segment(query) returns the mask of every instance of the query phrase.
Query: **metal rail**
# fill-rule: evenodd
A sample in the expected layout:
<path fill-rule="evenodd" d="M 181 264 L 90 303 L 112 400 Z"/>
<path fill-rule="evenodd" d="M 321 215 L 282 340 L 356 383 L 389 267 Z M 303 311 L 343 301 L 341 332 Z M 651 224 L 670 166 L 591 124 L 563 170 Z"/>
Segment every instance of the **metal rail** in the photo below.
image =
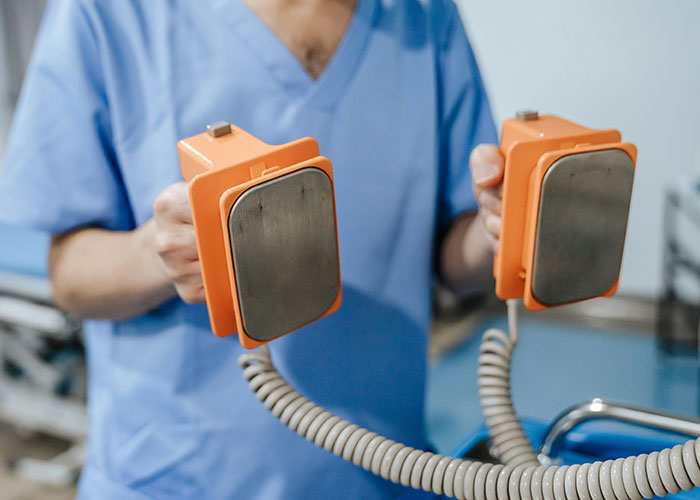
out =
<path fill-rule="evenodd" d="M 646 427 L 679 433 L 695 437 L 700 436 L 700 420 L 651 411 L 631 406 L 606 402 L 597 398 L 589 402 L 583 403 L 570 408 L 558 416 L 550 427 L 540 449 L 539 457 L 541 462 L 547 464 L 558 452 L 563 437 L 574 428 L 584 422 L 601 419 L 621 421 Z"/>

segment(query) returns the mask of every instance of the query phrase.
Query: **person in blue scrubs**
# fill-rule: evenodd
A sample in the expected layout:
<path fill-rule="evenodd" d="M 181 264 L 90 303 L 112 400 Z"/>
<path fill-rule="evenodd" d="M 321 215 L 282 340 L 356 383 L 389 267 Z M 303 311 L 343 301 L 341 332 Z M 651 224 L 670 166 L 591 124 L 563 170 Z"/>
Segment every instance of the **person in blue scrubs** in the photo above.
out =
<path fill-rule="evenodd" d="M 432 281 L 436 265 L 446 283 L 463 291 L 487 285 L 500 221 L 499 183 L 504 164 L 495 146 L 496 133 L 479 72 L 455 5 L 449 0 L 390 0 L 279 1 L 54 0 L 49 4 L 23 88 L 0 180 L 0 219 L 52 232 L 50 274 L 56 302 L 83 319 L 89 371 L 90 438 L 78 496 L 84 499 L 261 499 L 397 498 L 404 490 L 305 442 L 270 415 L 245 385 L 236 360 L 243 350 L 235 337 L 223 339 L 212 336 L 203 297 L 187 195 L 179 169 L 176 141 L 204 131 L 206 124 L 226 119 L 272 145 L 311 135 L 334 166 L 344 302 L 338 312 L 270 344 L 280 370 L 305 396 L 343 417 L 413 447 L 426 448 L 424 398 Z"/>

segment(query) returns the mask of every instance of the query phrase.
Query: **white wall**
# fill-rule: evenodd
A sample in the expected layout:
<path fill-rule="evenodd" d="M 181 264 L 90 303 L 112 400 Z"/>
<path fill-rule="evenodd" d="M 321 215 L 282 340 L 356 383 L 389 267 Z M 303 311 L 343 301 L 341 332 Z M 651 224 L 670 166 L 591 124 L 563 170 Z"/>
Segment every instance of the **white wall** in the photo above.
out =
<path fill-rule="evenodd" d="M 7 36 L 6 29 L 5 10 L 0 7 L 0 158 L 2 158 L 6 138 L 7 130 L 10 121 L 11 111 L 9 84 L 9 71 L 7 57 Z M 2 167 L 2 163 L 0 160 L 0 170 Z"/>
<path fill-rule="evenodd" d="M 649 295 L 659 293 L 661 282 L 661 218 L 664 185 L 681 177 L 684 181 L 700 176 L 700 2 L 696 0 L 594 0 L 571 2 L 558 0 L 520 1 L 457 0 L 482 71 L 497 122 L 509 117 L 518 109 L 531 108 L 544 113 L 553 113 L 594 128 L 616 128 L 622 132 L 623 139 L 635 143 L 639 150 L 637 169 L 620 289 L 623 293 Z"/>
<path fill-rule="evenodd" d="M 24 72 L 30 56 L 36 32 L 40 23 L 46 0 L 0 0 L 0 158 L 2 158 L 7 133 Z M 0 169 L 3 164 L 0 160 Z"/>

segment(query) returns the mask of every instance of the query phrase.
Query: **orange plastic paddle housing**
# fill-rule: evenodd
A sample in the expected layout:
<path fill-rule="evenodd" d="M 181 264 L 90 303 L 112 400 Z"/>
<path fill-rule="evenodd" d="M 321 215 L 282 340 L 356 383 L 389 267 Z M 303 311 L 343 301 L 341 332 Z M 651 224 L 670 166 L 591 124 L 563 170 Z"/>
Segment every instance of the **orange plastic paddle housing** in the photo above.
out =
<path fill-rule="evenodd" d="M 553 115 L 538 115 L 533 112 L 531 117 L 508 119 L 504 121 L 500 148 L 505 157 L 505 166 L 503 186 L 502 222 L 499 238 L 499 247 L 494 262 L 494 275 L 496 279 L 496 294 L 501 299 L 523 298 L 525 306 L 532 311 L 551 307 L 540 302 L 532 293 L 532 276 L 533 258 L 540 205 L 540 190 L 547 172 L 556 161 L 566 156 L 580 153 L 616 149 L 626 152 L 634 164 L 636 160 L 636 149 L 633 144 L 620 142 L 621 136 L 617 130 L 597 130 L 584 127 Z M 617 279 L 601 296 L 609 296 L 615 293 L 619 279 L 619 267 Z"/>
<path fill-rule="evenodd" d="M 319 155 L 319 147 L 314 139 L 307 137 L 282 145 L 269 145 L 235 126 L 220 122 L 217 126 L 231 127 L 219 135 L 206 132 L 178 141 L 178 150 L 183 177 L 189 181 L 189 192 L 198 251 L 211 326 L 214 334 L 220 337 L 226 337 L 238 333 L 241 344 L 250 350 L 268 342 L 254 339 L 247 334 L 242 320 L 231 250 L 228 221 L 229 214 L 236 201 L 249 189 L 309 167 L 323 171 L 329 177 L 332 187 L 333 175 L 331 161 Z M 337 310 L 341 302 L 341 291 L 340 286 L 330 308 L 320 318 Z M 333 196 L 333 221 L 335 225 L 335 201 Z M 335 241 L 337 249 L 337 231 Z M 271 310 L 276 304 L 270 304 Z"/>

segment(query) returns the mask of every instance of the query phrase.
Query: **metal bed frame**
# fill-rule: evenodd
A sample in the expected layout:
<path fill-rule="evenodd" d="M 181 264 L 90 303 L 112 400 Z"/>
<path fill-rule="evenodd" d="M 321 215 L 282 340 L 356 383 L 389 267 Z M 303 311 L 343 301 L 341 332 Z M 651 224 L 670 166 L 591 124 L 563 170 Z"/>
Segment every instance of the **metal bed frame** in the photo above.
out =
<path fill-rule="evenodd" d="M 27 434 L 44 433 L 67 441 L 67 450 L 48 460 L 21 457 L 9 463 L 11 470 L 21 477 L 56 486 L 69 485 L 76 480 L 82 465 L 88 426 L 88 419 L 84 396 L 85 376 L 79 324 L 51 305 L 49 287 L 46 279 L 31 276 L 0 271 L 0 420 Z"/>
<path fill-rule="evenodd" d="M 601 398 L 596 398 L 591 401 L 579 404 L 569 408 L 556 417 L 547 432 L 539 451 L 539 459 L 544 464 L 549 464 L 558 453 L 564 438 L 568 433 L 583 423 L 598 420 L 607 420 L 623 422 L 647 428 L 661 430 L 694 437 L 700 437 L 700 420 L 650 410 L 628 405 L 603 401 Z"/>

